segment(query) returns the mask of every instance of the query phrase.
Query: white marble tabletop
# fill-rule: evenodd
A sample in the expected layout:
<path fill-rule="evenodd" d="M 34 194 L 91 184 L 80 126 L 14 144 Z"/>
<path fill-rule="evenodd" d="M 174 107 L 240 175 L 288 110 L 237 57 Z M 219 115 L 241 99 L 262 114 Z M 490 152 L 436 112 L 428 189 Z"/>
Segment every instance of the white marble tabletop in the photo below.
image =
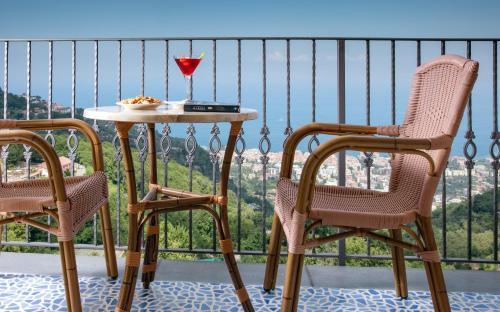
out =
<path fill-rule="evenodd" d="M 127 110 L 120 106 L 117 105 L 113 106 L 106 106 L 95 108 L 88 108 L 84 110 L 84 118 L 108 121 L 142 123 L 201 123 L 224 122 L 230 122 L 250 120 L 256 119 L 258 115 L 256 110 L 252 109 L 241 108 L 240 113 L 226 113 L 204 112 L 185 112 L 181 110 L 174 110 L 164 107 L 160 107 L 155 110 Z"/>

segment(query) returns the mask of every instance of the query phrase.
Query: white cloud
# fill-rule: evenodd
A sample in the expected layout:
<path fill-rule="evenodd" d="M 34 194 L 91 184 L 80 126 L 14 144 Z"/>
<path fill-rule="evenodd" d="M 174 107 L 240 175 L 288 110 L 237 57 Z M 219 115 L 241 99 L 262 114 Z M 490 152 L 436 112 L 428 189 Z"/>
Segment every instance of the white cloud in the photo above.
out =
<path fill-rule="evenodd" d="M 273 51 L 268 57 L 270 60 L 275 61 L 284 61 L 285 59 L 284 55 L 281 52 L 277 51 Z"/>
<path fill-rule="evenodd" d="M 345 57 L 346 61 L 353 62 L 364 62 L 365 60 L 365 55 L 361 53 L 353 55 L 350 54 L 346 54 Z M 326 55 L 326 60 L 331 61 L 336 61 L 337 59 L 337 55 L 333 55 L 329 54 L 331 55 Z"/>
<path fill-rule="evenodd" d="M 354 55 L 346 55 L 346 60 L 349 61 L 354 62 L 358 62 L 365 61 L 365 55 L 361 53 Z"/>
<path fill-rule="evenodd" d="M 326 55 L 325 58 L 326 60 L 331 61 L 337 60 L 337 56 L 335 55 Z"/>
<path fill-rule="evenodd" d="M 268 59 L 272 61 L 283 62 L 287 61 L 286 60 L 286 55 L 278 51 L 274 51 L 268 55 Z M 290 61 L 293 62 L 306 62 L 312 59 L 312 56 L 305 54 L 299 54 L 297 55 L 291 55 L 290 57 Z"/>
<path fill-rule="evenodd" d="M 312 56 L 309 56 L 305 54 L 301 54 L 296 56 L 291 57 L 291 60 L 299 62 L 302 62 L 311 60 L 312 63 Z"/>

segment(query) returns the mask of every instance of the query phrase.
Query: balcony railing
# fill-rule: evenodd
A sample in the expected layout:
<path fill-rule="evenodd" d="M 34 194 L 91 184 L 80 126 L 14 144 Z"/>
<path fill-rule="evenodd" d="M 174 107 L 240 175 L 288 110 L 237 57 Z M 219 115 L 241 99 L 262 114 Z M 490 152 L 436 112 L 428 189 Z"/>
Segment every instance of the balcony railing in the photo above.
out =
<path fill-rule="evenodd" d="M 377 124 L 396 124 L 402 121 L 411 75 L 418 64 L 440 54 L 453 53 L 480 60 L 481 66 L 480 75 L 464 117 L 464 121 L 453 150 L 453 166 L 443 176 L 436 204 L 436 228 L 444 262 L 499 264 L 498 255 L 498 176 L 500 152 L 497 112 L 497 38 L 353 38 L 331 37 L 189 37 L 185 38 L 27 39 L 0 39 L 3 43 L 3 118 L 14 118 L 8 93 L 24 94 L 25 106 L 22 118 L 67 116 L 78 117 L 81 107 L 109 105 L 123 98 L 145 93 L 168 100 L 182 97 L 181 77 L 171 57 L 178 53 L 193 54 L 194 50 L 208 51 L 204 67 L 195 72 L 194 98 L 233 102 L 259 109 L 259 125 L 250 122 L 239 135 L 232 176 L 235 198 L 233 235 L 237 253 L 244 255 L 265 255 L 272 212 L 272 191 L 276 168 L 272 158 L 295 128 L 312 121 Z M 194 172 L 200 171 L 211 179 L 211 192 L 217 192 L 218 167 L 226 126 L 214 124 L 209 128 L 199 125 L 164 125 L 160 128 L 159 153 L 163 182 L 168 185 L 171 160 L 183 153 L 187 171 L 187 190 L 193 190 Z M 329 181 L 342 185 L 384 188 L 383 180 L 374 181 L 375 171 L 384 171 L 384 167 L 374 165 L 380 155 L 339 153 L 333 162 L 337 168 L 324 168 Z M 102 135 L 103 142 L 111 142 L 115 154 L 107 158 L 114 196 L 111 205 L 114 212 L 117 247 L 123 249 L 126 238 L 125 199 L 121 156 L 116 136 Z M 215 228 L 211 231 L 209 248 L 200 248 L 194 245 L 193 212 L 184 218 L 188 232 L 186 244 L 171 246 L 170 216 L 164 216 L 161 251 L 198 254 L 217 254 Z M 309 257 L 335 258 L 341 266 L 349 259 L 391 259 L 384 255 L 372 254 L 373 243 L 368 240 L 363 252 L 347 253 L 345 240 L 324 250 L 313 250 Z M 74 175 L 79 151 L 79 137 L 72 131 L 64 134 L 65 142 L 56 142 L 60 135 L 49 131 L 43 134 L 53 144 L 65 144 L 68 159 L 68 173 Z M 10 239 L 13 225 L 4 228 L 3 245 L 20 246 L 57 247 L 54 237 L 47 236 L 44 242 L 31 237 L 32 229 L 26 225 L 24 241 Z M 138 188 L 144 196 L 147 147 L 144 127 L 139 126 L 135 138 L 140 176 Z M 249 206 L 253 212 L 253 226 L 260 227 L 251 248 L 247 248 L 243 231 L 244 212 Z M 99 232 L 95 217 L 91 227 L 91 240 L 76 246 L 80 248 L 99 249 Z M 26 145 L 22 152 L 24 176 L 30 178 L 33 173 L 32 152 Z M 476 192 L 492 192 L 487 209 L 473 200 Z M 300 147 L 306 153 L 314 149 L 323 137 L 312 136 Z M 12 157 L 12 146 L 3 146 L 1 155 L 5 169 Z M 488 255 L 475 251 L 474 242 L 475 238 L 487 244 Z M 453 226 L 460 225 L 466 235 L 456 238 L 457 228 L 450 229 L 449 213 L 454 215 Z M 447 210 L 453 202 L 464 201 L 464 213 Z M 110 129 L 110 125 L 90 121 L 96 130 Z M 476 221 L 488 227 L 487 232 L 475 233 Z M 45 114 L 34 111 L 35 103 L 47 106 Z M 11 180 L 14 171 L 3 170 L 3 181 Z M 448 246 L 453 239 L 460 248 L 450 253 Z M 359 171 L 348 166 L 363 167 L 363 180 Z M 47 94 L 46 101 L 33 95 Z M 199 148 L 199 143 L 207 144 L 206 148 Z M 358 166 L 351 161 L 359 158 Z M 299 164 L 295 174 L 301 174 Z M 183 137 L 183 145 L 176 137 Z M 354 178 L 349 173 L 358 172 Z"/>

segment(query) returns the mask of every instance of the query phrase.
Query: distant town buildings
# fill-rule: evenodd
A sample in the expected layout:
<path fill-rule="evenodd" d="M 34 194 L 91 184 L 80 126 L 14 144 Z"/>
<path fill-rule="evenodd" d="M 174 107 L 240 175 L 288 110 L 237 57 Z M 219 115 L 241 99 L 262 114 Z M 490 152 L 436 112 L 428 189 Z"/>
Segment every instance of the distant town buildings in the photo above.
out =
<path fill-rule="evenodd" d="M 468 175 L 464 157 L 451 156 L 446 171 L 446 179 L 447 189 L 446 198 L 447 202 L 461 202 L 467 197 L 467 181 Z M 346 154 L 346 187 L 367 188 L 367 168 L 364 163 L 365 154 Z M 389 163 L 390 158 L 388 154 L 381 154 L 375 153 L 372 158 L 373 162 L 370 172 L 370 188 L 384 192 L 388 190 L 391 169 Z M 471 171 L 472 185 L 472 194 L 475 195 L 493 188 L 493 171 L 488 159 L 478 159 Z M 245 160 L 242 165 L 242 178 L 250 180 L 262 180 L 262 173 L 263 165 L 261 159 L 262 155 L 258 149 L 250 149 L 244 152 Z M 317 183 L 327 185 L 338 185 L 337 156 L 331 156 L 321 167 L 318 172 Z M 281 166 L 282 152 L 270 152 L 267 156 L 269 157 L 266 175 L 268 180 L 278 179 Z M 299 181 L 303 166 L 309 155 L 308 152 L 299 151 L 295 153 L 292 178 Z M 433 208 L 441 206 L 442 198 L 442 189 L 439 185 L 434 200 Z M 274 200 L 274 189 L 271 185 L 267 190 L 267 196 L 269 200 Z"/>
<path fill-rule="evenodd" d="M 35 104 L 40 104 L 38 105 L 34 105 L 33 112 L 36 113 L 46 113 L 46 108 L 48 104 L 47 101 L 40 96 L 31 96 L 30 99 L 30 103 Z M 71 112 L 71 107 L 61 104 L 53 102 L 52 105 L 52 112 L 55 112 L 65 114 L 70 114 Z M 25 92 L 24 94 L 23 92 L 21 96 L 26 97 L 26 96 Z"/>
<path fill-rule="evenodd" d="M 27 180 L 27 170 L 25 162 L 21 162 L 13 168 L 12 168 L 7 171 L 8 181 L 11 182 L 23 180 Z M 45 162 L 37 164 L 31 164 L 30 169 L 30 179 L 43 178 L 47 178 L 48 176 L 47 166 Z M 60 161 L 63 173 L 67 175 L 69 174 L 71 167 L 71 160 L 64 156 L 60 156 L 58 161 Z M 74 163 L 75 176 L 80 176 L 85 174 L 86 170 L 85 166 L 77 163 Z"/>

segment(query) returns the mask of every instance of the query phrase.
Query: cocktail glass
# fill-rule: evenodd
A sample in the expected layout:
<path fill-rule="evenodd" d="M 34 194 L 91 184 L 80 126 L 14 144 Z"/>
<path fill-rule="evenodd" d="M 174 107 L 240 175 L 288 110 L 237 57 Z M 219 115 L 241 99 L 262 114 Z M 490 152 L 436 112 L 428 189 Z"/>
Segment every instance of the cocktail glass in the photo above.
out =
<path fill-rule="evenodd" d="M 205 53 L 203 53 L 198 57 L 174 56 L 175 61 L 185 78 L 186 96 L 185 102 L 192 100 L 192 96 L 191 79 L 194 72 L 203 58 Z"/>

